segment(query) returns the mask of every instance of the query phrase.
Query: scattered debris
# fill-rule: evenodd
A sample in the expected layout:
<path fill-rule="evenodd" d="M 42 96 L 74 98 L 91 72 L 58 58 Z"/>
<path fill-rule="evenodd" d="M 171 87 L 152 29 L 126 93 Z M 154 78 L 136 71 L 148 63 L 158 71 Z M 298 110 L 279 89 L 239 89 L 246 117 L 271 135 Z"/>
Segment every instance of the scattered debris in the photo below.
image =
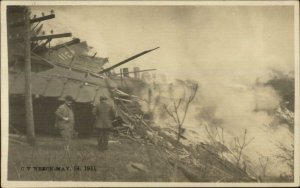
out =
<path fill-rule="evenodd" d="M 120 144 L 121 144 L 121 142 L 117 140 L 109 140 L 109 143 Z"/>
<path fill-rule="evenodd" d="M 143 164 L 134 162 L 131 162 L 127 165 L 126 166 L 129 172 L 143 172 L 147 173 L 148 171 L 147 166 L 146 168 Z"/>

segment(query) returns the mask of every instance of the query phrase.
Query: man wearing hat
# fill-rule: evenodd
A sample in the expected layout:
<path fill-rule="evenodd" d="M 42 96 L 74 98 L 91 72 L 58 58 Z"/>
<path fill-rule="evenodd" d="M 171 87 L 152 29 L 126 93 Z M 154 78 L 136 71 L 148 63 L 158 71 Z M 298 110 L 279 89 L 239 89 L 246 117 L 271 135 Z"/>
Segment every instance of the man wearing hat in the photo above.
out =
<path fill-rule="evenodd" d="M 108 148 L 109 133 L 112 126 L 112 120 L 114 115 L 113 110 L 113 109 L 107 102 L 107 98 L 105 97 L 100 97 L 100 103 L 95 106 L 93 110 L 93 114 L 95 117 L 95 127 L 97 131 L 97 134 L 98 148 L 100 151 L 107 150 Z"/>
<path fill-rule="evenodd" d="M 65 103 L 59 106 L 55 113 L 56 117 L 55 127 L 59 129 L 61 135 L 65 142 L 65 150 L 69 150 L 70 141 L 71 141 L 74 131 L 74 123 L 75 125 L 74 117 L 74 113 L 72 108 L 73 98 L 70 96 L 66 96 L 65 99 Z"/>

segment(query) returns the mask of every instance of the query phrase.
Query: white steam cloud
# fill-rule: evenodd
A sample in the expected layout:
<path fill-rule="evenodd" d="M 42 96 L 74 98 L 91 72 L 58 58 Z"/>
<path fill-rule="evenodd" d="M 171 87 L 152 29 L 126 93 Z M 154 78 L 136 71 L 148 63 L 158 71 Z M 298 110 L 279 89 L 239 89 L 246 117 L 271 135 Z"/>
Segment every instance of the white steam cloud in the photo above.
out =
<path fill-rule="evenodd" d="M 273 77 L 272 71 L 275 70 L 283 74 L 294 76 L 294 30 L 293 7 L 285 6 L 179 6 L 110 6 L 88 7 L 77 6 L 73 7 L 33 7 L 33 11 L 38 12 L 54 9 L 57 19 L 44 27 L 55 28 L 55 33 L 72 31 L 74 36 L 86 41 L 98 51 L 98 55 L 108 56 L 113 63 L 144 50 L 159 46 L 160 49 L 144 56 L 137 60 L 125 65 L 127 67 L 139 66 L 143 69 L 152 68 L 158 69 L 157 73 L 165 73 L 170 83 L 176 79 L 189 79 L 197 81 L 199 85 L 196 101 L 190 108 L 184 127 L 195 132 L 187 131 L 187 137 L 195 142 L 207 141 L 208 137 L 204 127 L 224 127 L 226 143 L 230 145 L 234 137 L 242 137 L 244 129 L 248 130 L 247 138 L 256 137 L 245 150 L 245 154 L 257 169 L 259 172 L 258 159 L 260 155 L 272 157 L 272 163 L 268 170 L 271 175 L 278 175 L 288 168 L 274 159 L 277 151 L 276 142 L 281 142 L 289 147 L 293 142 L 293 136 L 285 125 L 279 125 L 275 128 L 269 125 L 274 122 L 275 117 L 267 111 L 279 109 L 280 98 L 272 88 L 261 85 Z M 168 122 L 165 118 L 160 118 L 160 111 L 157 107 L 156 112 L 157 123 L 163 126 L 168 126 Z M 155 99 L 159 93 L 153 93 Z"/>

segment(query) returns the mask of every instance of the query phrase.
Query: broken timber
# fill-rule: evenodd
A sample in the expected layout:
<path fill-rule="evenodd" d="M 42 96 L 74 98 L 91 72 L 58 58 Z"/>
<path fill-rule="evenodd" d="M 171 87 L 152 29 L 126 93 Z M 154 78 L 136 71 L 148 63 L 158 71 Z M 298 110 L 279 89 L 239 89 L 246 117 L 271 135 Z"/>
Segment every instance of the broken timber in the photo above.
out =
<path fill-rule="evenodd" d="M 141 72 L 154 71 L 158 69 L 146 69 L 144 70 L 137 71 L 127 72 L 130 73 L 137 73 Z M 113 74 L 116 75 L 122 75 L 122 73 L 116 73 L 118 74 Z"/>
<path fill-rule="evenodd" d="M 30 40 L 32 41 L 36 41 L 50 39 L 61 38 L 66 37 L 70 37 L 73 35 L 70 33 L 64 33 L 60 34 L 55 34 L 51 35 L 39 36 L 31 37 Z M 16 38 L 18 39 L 12 39 L 8 40 L 11 42 L 16 42 L 14 43 L 20 42 L 24 42 L 24 39 L 20 38 Z"/>
<path fill-rule="evenodd" d="M 143 55 L 150 52 L 155 50 L 159 48 L 160 47 L 158 47 L 148 50 L 142 52 L 133 56 L 122 61 L 114 65 L 99 72 L 99 74 L 101 74 L 109 71 L 126 63 Z"/>

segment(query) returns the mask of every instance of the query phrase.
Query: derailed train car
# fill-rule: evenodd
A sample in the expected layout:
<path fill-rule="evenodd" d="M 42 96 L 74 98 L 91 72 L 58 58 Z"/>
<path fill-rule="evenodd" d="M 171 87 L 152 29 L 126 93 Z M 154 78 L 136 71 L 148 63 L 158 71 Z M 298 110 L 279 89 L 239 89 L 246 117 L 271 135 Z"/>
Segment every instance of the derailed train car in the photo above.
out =
<path fill-rule="evenodd" d="M 93 106 L 97 103 L 100 96 L 108 97 L 112 105 L 113 103 L 114 91 L 122 90 L 131 91 L 131 93 L 137 93 L 144 85 L 143 81 L 127 78 L 122 78 L 114 79 L 97 77 L 86 73 L 77 72 L 59 67 L 55 67 L 50 70 L 32 73 L 31 77 L 33 100 L 34 116 L 37 132 L 42 132 L 46 133 L 53 132 L 55 118 L 54 113 L 57 107 L 62 103 L 65 96 L 68 95 L 72 96 L 75 100 L 74 107 L 76 122 L 75 129 L 81 134 L 87 134 L 91 133 L 93 123 L 92 110 Z M 25 111 L 24 100 L 25 86 L 24 72 L 10 72 L 9 77 L 10 109 L 10 123 L 12 127 L 22 131 L 25 130 Z"/>
<path fill-rule="evenodd" d="M 44 133 L 48 133 L 55 132 L 54 127 L 55 118 L 54 113 L 57 107 L 62 103 L 65 96 L 69 95 L 73 97 L 75 101 L 74 105 L 75 119 L 75 130 L 81 135 L 89 135 L 92 131 L 94 120 L 92 114 L 92 108 L 98 101 L 101 95 L 107 97 L 113 106 L 114 91 L 120 90 L 132 94 L 137 94 L 146 84 L 140 79 L 119 76 L 94 74 L 95 70 L 86 71 L 83 65 L 83 70 L 78 66 L 76 69 L 64 67 L 51 59 L 45 59 L 40 57 L 32 61 L 33 70 L 43 70 L 32 72 L 31 77 L 32 90 L 33 98 L 34 118 L 37 132 Z M 10 67 L 9 80 L 10 108 L 10 120 L 11 128 L 21 131 L 25 131 L 25 107 L 24 103 L 25 83 L 25 78 L 24 71 L 18 67 L 22 67 L 23 62 L 22 57 L 15 57 L 20 59 L 15 63 Z"/>
<path fill-rule="evenodd" d="M 65 96 L 69 95 L 73 97 L 75 101 L 74 105 L 75 119 L 75 130 L 81 135 L 89 135 L 92 131 L 94 119 L 91 112 L 94 105 L 97 103 L 100 96 L 106 96 L 113 104 L 113 92 L 118 89 L 129 93 L 136 92 L 145 85 L 141 80 L 127 77 L 113 75 L 110 71 L 115 68 L 153 50 L 145 51 L 129 58 L 109 68 L 103 69 L 103 66 L 109 62 L 107 58 L 96 57 L 96 54 L 90 55 L 90 48 L 86 42 L 82 42 L 76 38 L 68 42 L 50 47 L 50 41 L 56 37 L 70 35 L 50 35 L 37 38 L 40 34 L 41 27 L 34 27 L 37 29 L 32 29 L 32 36 L 31 47 L 31 68 L 32 66 L 31 80 L 35 128 L 36 132 L 41 133 L 55 133 L 54 125 L 55 117 L 54 113 L 58 106 L 62 103 Z M 25 90 L 24 57 L 24 47 L 22 40 L 24 33 L 22 29 L 22 15 L 23 7 L 10 7 L 7 12 L 8 32 L 8 53 L 9 75 L 9 116 L 10 131 L 25 132 L 25 102 L 24 98 Z M 40 20 L 40 18 L 35 18 L 30 21 Z M 13 25 L 17 27 L 9 27 Z"/>
<path fill-rule="evenodd" d="M 91 112 L 93 106 L 101 96 L 111 97 L 109 91 L 118 86 L 112 81 L 99 78 L 91 78 L 83 73 L 79 73 L 72 71 L 64 70 L 61 68 L 57 67 L 48 71 L 36 73 L 32 73 L 32 90 L 33 98 L 34 118 L 37 132 L 43 132 L 48 133 L 53 131 L 55 118 L 54 113 L 57 107 L 62 103 L 64 96 L 69 95 L 75 99 L 74 108 L 76 125 L 75 128 L 79 133 L 89 133 L 92 127 L 93 119 Z M 10 124 L 19 130 L 25 130 L 24 119 L 25 121 L 24 91 L 25 93 L 24 82 L 24 73 L 20 72 L 21 73 L 10 73 L 9 79 L 10 107 Z"/>

